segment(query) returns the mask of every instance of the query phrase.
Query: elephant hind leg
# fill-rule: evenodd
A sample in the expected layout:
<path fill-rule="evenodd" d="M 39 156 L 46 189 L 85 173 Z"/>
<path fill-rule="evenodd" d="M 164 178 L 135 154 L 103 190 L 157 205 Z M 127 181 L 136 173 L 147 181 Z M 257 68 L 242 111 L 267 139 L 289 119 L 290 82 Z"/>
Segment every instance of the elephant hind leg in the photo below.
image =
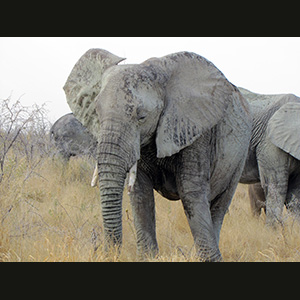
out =
<path fill-rule="evenodd" d="M 248 193 L 250 201 L 250 206 L 253 216 L 258 217 L 260 216 L 262 207 L 266 212 L 266 201 L 264 191 L 262 187 L 261 186 L 260 182 L 257 183 L 248 185 Z"/>
<path fill-rule="evenodd" d="M 134 186 L 130 194 L 130 199 L 134 221 L 134 225 L 136 230 L 138 255 L 142 259 L 148 256 L 153 257 L 158 253 L 158 246 L 156 238 L 155 211 L 155 206 L 153 190 L 153 185 L 151 181 L 147 175 L 140 169 L 138 169 Z"/>

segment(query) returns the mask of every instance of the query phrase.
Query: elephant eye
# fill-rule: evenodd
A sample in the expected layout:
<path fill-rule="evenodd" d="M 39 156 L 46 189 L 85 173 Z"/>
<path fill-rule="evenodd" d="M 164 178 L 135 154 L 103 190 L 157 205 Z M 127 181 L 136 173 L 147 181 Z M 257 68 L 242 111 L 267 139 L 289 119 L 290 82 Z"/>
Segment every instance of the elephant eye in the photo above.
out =
<path fill-rule="evenodd" d="M 138 107 L 136 111 L 137 119 L 139 122 L 143 122 L 146 118 L 146 114 L 147 115 L 146 111 L 140 107 Z"/>
<path fill-rule="evenodd" d="M 143 122 L 146 118 L 145 114 L 144 116 L 142 116 L 138 117 L 138 121 L 141 122 Z"/>

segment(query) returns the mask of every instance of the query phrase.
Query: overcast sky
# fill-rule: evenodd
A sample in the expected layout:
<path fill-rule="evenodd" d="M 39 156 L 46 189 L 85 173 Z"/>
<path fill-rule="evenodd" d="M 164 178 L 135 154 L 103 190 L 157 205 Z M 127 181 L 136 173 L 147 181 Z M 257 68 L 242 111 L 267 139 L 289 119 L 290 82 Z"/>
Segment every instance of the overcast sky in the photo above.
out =
<path fill-rule="evenodd" d="M 102 48 L 122 57 L 127 58 L 124 63 L 140 63 L 151 57 L 158 57 L 180 51 L 191 51 L 203 56 L 212 62 L 222 71 L 229 81 L 237 86 L 241 86 L 254 92 L 270 94 L 281 93 L 292 93 L 300 97 L 300 37 L 291 38 L 241 37 L 227 38 L 207 37 L 203 38 L 199 37 L 157 37 L 80 37 L 76 38 L 60 37 L 36 37 L 32 38 L 26 37 L 0 37 L 0 99 L 6 99 L 11 95 L 12 101 L 21 98 L 23 105 L 41 104 L 46 103 L 50 121 L 54 122 L 58 118 L 70 111 L 62 88 L 71 70 L 81 55 L 91 48 Z"/>

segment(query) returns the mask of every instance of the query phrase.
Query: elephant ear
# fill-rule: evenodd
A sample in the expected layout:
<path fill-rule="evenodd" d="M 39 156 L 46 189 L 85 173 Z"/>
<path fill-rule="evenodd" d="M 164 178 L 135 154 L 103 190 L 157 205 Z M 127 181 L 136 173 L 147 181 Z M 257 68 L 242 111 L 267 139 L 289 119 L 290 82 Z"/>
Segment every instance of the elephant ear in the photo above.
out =
<path fill-rule="evenodd" d="M 78 120 L 85 126 L 95 135 L 95 133 L 98 129 L 98 118 L 96 117 L 95 104 L 94 98 L 100 93 L 103 72 L 110 67 L 117 64 L 125 59 L 117 56 L 103 49 L 90 49 L 80 58 L 73 68 L 63 88 L 65 92 L 68 103 L 72 111 Z"/>
<path fill-rule="evenodd" d="M 165 108 L 160 118 L 157 130 L 156 140 L 158 157 L 170 156 L 178 152 L 182 149 L 190 145 L 206 131 L 210 129 L 220 121 L 224 115 L 229 103 L 232 102 L 233 97 L 240 97 L 244 101 L 240 93 L 211 62 L 196 54 L 188 52 L 180 52 L 163 57 L 159 59 L 153 60 L 153 63 L 160 64 L 160 67 L 164 69 L 168 77 L 165 84 Z"/>
<path fill-rule="evenodd" d="M 278 147 L 284 151 L 288 153 L 300 161 L 300 102 L 296 103 L 291 102 L 284 105 L 277 111 L 274 114 L 269 121 L 267 131 L 267 135 L 273 143 Z"/>

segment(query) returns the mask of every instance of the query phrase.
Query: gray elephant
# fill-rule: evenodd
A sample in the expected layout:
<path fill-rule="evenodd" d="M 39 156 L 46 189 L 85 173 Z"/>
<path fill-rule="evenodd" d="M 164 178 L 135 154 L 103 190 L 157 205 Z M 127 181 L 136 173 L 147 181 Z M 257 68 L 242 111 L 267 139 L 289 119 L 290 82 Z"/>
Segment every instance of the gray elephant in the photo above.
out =
<path fill-rule="evenodd" d="M 90 49 L 78 61 L 71 72 L 64 87 L 68 104 L 75 115 L 90 131 L 98 140 L 98 162 L 100 195 L 106 244 L 120 246 L 122 241 L 122 204 L 123 186 L 126 175 L 130 171 L 130 197 L 137 239 L 137 248 L 140 255 L 155 255 L 158 250 L 155 225 L 155 216 L 154 189 L 170 200 L 181 200 L 188 220 L 198 254 L 201 259 L 209 261 L 218 261 L 222 259 L 218 244 L 221 226 L 244 166 L 251 134 L 251 117 L 248 104 L 238 91 L 213 64 L 197 54 L 186 52 L 181 52 L 158 58 L 152 58 L 140 64 L 118 65 L 123 59 L 101 49 Z"/>
<path fill-rule="evenodd" d="M 76 119 L 72 113 L 70 113 L 63 116 L 56 121 L 53 125 L 50 130 L 50 138 L 54 143 L 59 153 L 65 161 L 69 160 L 71 156 L 82 155 L 87 155 L 92 156 L 96 158 L 96 152 L 97 141 L 80 122 Z"/>
<path fill-rule="evenodd" d="M 260 182 L 264 193 L 265 199 L 261 198 L 261 193 L 258 186 L 250 188 L 253 196 L 256 194 L 258 200 L 266 201 L 266 223 L 273 227 L 282 222 L 282 212 L 285 203 L 289 210 L 298 215 L 300 212 L 300 98 L 291 94 L 269 95 L 256 94 L 242 88 L 239 88 L 242 94 L 249 102 L 251 106 L 253 114 L 253 124 L 252 135 L 247 160 L 240 181 L 242 183 L 250 184 Z"/>

